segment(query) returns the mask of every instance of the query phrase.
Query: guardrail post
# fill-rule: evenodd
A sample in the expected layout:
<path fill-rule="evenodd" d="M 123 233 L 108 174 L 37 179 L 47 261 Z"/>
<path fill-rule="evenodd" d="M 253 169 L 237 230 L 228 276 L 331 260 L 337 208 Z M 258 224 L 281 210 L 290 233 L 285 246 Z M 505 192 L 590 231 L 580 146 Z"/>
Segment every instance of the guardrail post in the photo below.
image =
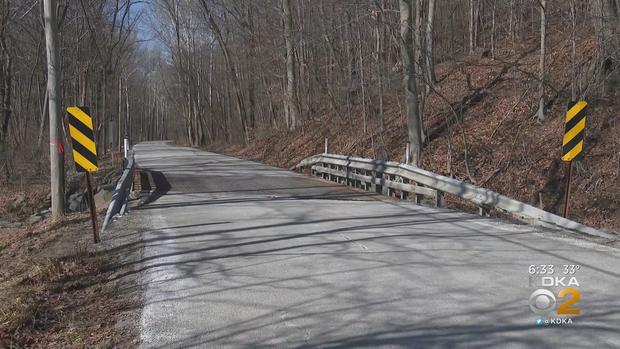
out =
<path fill-rule="evenodd" d="M 328 154 L 328 139 L 329 138 L 325 137 L 324 144 L 324 154 Z"/>
<path fill-rule="evenodd" d="M 377 185 L 377 180 L 380 180 L 382 177 L 382 173 L 373 170 L 371 173 L 372 173 L 372 180 L 371 187 L 371 191 L 375 193 L 381 193 L 382 191 L 382 186 L 378 184 Z"/>
<path fill-rule="evenodd" d="M 444 192 L 439 190 L 437 190 L 436 193 L 436 207 L 440 208 L 444 207 Z"/>
<path fill-rule="evenodd" d="M 422 203 L 424 196 L 421 194 L 417 194 L 416 192 L 415 197 L 415 203 L 418 204 Z"/>
<path fill-rule="evenodd" d="M 409 164 L 410 162 L 410 144 L 408 141 L 406 144 L 405 162 L 405 164 Z"/>
<path fill-rule="evenodd" d="M 483 217 L 488 217 L 490 216 L 490 212 L 489 208 L 483 205 L 482 205 L 480 206 L 479 207 L 479 215 Z"/>
<path fill-rule="evenodd" d="M 126 160 L 128 156 L 129 146 L 129 140 L 127 136 L 125 136 L 123 142 L 124 153 L 124 157 Z"/>
<path fill-rule="evenodd" d="M 390 196 L 392 196 L 393 189 L 386 185 L 383 185 L 382 188 L 382 194 L 389 197 Z M 392 179 L 390 175 L 388 173 L 387 176 L 384 172 L 383 177 L 383 178 L 387 180 L 391 180 Z"/>
<path fill-rule="evenodd" d="M 400 196 L 401 200 L 407 200 L 408 194 L 406 191 L 401 190 L 401 192 Z M 401 177 L 403 182 L 403 184 L 409 184 L 410 181 L 408 179 L 404 178 Z"/>

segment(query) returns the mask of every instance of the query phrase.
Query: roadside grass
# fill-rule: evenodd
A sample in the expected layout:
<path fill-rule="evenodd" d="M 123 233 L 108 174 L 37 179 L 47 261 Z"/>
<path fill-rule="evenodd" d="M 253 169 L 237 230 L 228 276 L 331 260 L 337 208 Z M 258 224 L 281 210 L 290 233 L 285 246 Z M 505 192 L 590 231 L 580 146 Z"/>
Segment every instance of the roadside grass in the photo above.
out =
<path fill-rule="evenodd" d="M 116 282 L 110 277 L 118 263 L 117 258 L 108 254 L 102 247 L 93 245 L 89 212 L 67 214 L 63 220 L 55 223 L 49 218 L 29 226 L 22 220 L 22 226 L 0 230 L 0 348 L 92 348 L 137 347 L 136 337 L 131 326 L 117 326 L 118 322 L 125 321 L 132 309 L 137 309 L 139 300 L 134 295 L 124 294 L 118 291 Z M 36 185 L 21 188 L 9 187 L 0 191 L 0 203 L 9 202 L 15 195 L 26 198 L 19 211 L 27 213 L 12 215 L 13 221 L 25 218 L 31 212 L 44 203 L 45 194 L 40 191 L 49 189 Z M 98 219 L 100 223 L 105 208 L 100 208 Z M 121 167 L 114 163 L 108 162 L 110 168 Z M 104 170 L 102 174 L 108 175 L 112 170 Z M 5 205 L 0 211 L 7 210 Z"/>

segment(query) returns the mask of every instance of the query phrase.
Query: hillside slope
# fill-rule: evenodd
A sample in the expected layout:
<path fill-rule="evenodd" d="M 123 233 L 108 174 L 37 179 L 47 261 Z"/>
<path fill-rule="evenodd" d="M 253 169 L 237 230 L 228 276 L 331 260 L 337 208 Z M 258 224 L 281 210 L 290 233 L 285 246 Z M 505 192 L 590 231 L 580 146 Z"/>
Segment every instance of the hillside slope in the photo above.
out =
<path fill-rule="evenodd" d="M 423 168 L 445 175 L 468 181 L 555 213 L 561 212 L 566 168 L 560 157 L 564 115 L 570 95 L 570 68 L 569 41 L 559 36 L 549 39 L 547 100 L 549 108 L 546 121 L 541 124 L 535 120 L 538 49 L 536 37 L 523 42 L 520 47 L 498 50 L 504 53 L 494 59 L 469 56 L 457 62 L 446 62 L 437 66 L 437 91 L 427 99 L 424 112 L 428 139 L 423 152 Z M 309 121 L 300 130 L 257 130 L 263 135 L 247 146 L 210 145 L 210 149 L 287 168 L 307 156 L 322 152 L 325 136 L 329 139 L 330 152 L 402 161 L 407 135 L 402 99 L 397 81 L 386 98 L 385 125 L 382 131 L 375 117 L 368 117 L 368 131 L 364 132 L 362 106 L 358 105 L 350 118 L 326 109 L 320 117 Z M 620 123 L 618 91 L 611 88 L 603 98 L 585 78 L 580 84 L 588 102 L 585 156 L 574 171 L 570 218 L 595 227 L 620 231 Z M 584 36 L 577 43 L 578 64 L 584 72 L 594 59 L 595 41 L 592 36 Z"/>

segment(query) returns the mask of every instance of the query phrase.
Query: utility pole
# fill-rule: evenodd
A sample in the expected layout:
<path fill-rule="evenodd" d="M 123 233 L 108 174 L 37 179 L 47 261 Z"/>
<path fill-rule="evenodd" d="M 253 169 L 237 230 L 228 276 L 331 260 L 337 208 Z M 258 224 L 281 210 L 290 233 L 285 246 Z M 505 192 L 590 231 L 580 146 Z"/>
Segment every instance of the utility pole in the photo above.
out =
<path fill-rule="evenodd" d="M 52 216 L 54 220 L 58 220 L 62 218 L 64 214 L 64 165 L 63 161 L 64 153 L 63 141 L 61 135 L 60 94 L 60 64 L 58 52 L 56 12 L 56 0 L 44 0 L 45 40 L 46 38 L 47 68 L 48 79 L 47 86 L 49 101 L 50 149 L 51 183 L 51 190 Z"/>

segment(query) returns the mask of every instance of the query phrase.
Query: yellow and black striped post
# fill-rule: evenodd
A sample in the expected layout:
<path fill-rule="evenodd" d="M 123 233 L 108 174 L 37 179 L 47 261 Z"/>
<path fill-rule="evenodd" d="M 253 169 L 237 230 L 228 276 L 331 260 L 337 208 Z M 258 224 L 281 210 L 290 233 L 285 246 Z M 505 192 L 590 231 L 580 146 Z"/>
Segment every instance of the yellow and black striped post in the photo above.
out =
<path fill-rule="evenodd" d="M 87 107 L 80 107 L 75 106 L 67 108 L 69 115 L 69 129 L 72 140 L 74 161 L 78 172 L 94 172 L 98 170 L 97 159 L 97 151 L 93 128 L 93 123 Z"/>
<path fill-rule="evenodd" d="M 90 203 L 91 218 L 95 243 L 99 243 L 100 239 L 97 229 L 96 211 L 90 173 L 98 170 L 96 141 L 95 143 L 93 123 L 87 107 L 72 106 L 66 109 L 69 115 L 69 129 L 72 140 L 73 156 L 76 168 L 78 172 L 84 172 L 86 176 L 88 191 L 88 195 Z"/>
<path fill-rule="evenodd" d="M 567 111 L 565 121 L 565 130 L 562 143 L 562 160 L 567 162 L 567 175 L 564 200 L 563 215 L 566 218 L 568 214 L 570 192 L 570 188 L 572 173 L 572 161 L 581 155 L 584 148 L 586 117 L 586 111 L 587 101 L 579 101 L 577 102 L 571 102 Z"/>
<path fill-rule="evenodd" d="M 580 101 L 578 102 L 572 102 L 566 114 L 565 127 L 565 131 L 562 144 L 562 160 L 570 162 L 582 153 L 584 145 L 584 138 L 586 122 L 586 111 L 587 101 Z"/>

